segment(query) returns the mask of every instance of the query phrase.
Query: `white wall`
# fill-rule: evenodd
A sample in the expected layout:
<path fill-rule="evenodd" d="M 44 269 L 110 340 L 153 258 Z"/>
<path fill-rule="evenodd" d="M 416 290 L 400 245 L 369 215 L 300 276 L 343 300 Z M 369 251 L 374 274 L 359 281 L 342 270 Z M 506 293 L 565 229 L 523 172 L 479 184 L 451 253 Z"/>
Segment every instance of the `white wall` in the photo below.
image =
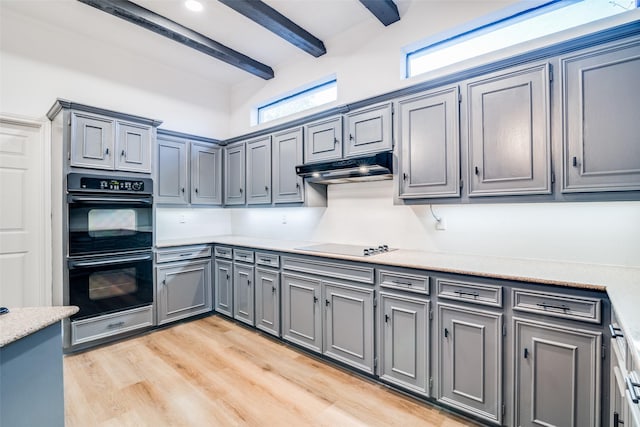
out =
<path fill-rule="evenodd" d="M 56 26 L 22 12 L 44 13 L 42 9 L 23 9 L 51 7 L 51 4 L 3 1 L 0 6 L 0 112 L 42 118 L 58 97 L 76 102 L 164 121 L 163 128 L 222 139 L 228 137 L 228 88 L 211 82 L 194 73 L 185 73 L 184 68 L 176 68 L 118 45 L 92 36 L 91 28 L 76 22 L 76 28 L 63 21 Z M 65 8 L 86 8 L 90 13 L 92 9 L 76 1 L 70 2 L 56 2 L 51 10 L 63 19 Z"/>
<path fill-rule="evenodd" d="M 232 234 L 231 221 L 231 209 L 209 208 L 196 208 L 177 207 L 173 208 L 156 208 L 156 242 L 177 239 L 185 239 L 196 238 L 204 236 L 212 236 Z"/>

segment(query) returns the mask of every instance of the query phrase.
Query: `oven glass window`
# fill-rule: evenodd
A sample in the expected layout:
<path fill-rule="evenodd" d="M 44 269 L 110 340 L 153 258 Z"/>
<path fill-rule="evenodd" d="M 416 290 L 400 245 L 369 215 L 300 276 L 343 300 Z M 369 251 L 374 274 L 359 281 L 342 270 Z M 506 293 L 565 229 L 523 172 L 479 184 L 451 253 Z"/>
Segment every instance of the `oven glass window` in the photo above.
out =
<path fill-rule="evenodd" d="M 135 209 L 91 209 L 88 213 L 88 232 L 90 237 L 96 238 L 105 237 L 128 236 L 134 235 L 138 229 Z"/>
<path fill-rule="evenodd" d="M 90 274 L 89 279 L 89 299 L 93 301 L 109 298 L 120 297 L 137 293 L 138 289 L 136 275 L 136 268 L 132 267 L 113 271 L 103 271 Z"/>

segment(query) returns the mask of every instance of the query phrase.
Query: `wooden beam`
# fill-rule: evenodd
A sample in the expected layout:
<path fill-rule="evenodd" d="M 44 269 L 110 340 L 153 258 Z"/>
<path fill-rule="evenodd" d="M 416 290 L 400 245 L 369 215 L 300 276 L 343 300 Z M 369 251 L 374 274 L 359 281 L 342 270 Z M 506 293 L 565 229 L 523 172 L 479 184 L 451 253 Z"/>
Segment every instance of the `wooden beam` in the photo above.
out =
<path fill-rule="evenodd" d="M 274 72 L 272 68 L 192 30 L 127 0 L 77 0 L 86 4 L 149 30 L 229 64 L 266 80 L 274 78 Z"/>
<path fill-rule="evenodd" d="M 219 1 L 274 33 L 297 47 L 314 56 L 318 57 L 326 53 L 326 49 L 323 42 L 265 3 L 260 0 L 219 0 Z"/>
<path fill-rule="evenodd" d="M 400 16 L 396 5 L 393 0 L 359 0 L 385 27 L 395 22 L 400 20 Z"/>

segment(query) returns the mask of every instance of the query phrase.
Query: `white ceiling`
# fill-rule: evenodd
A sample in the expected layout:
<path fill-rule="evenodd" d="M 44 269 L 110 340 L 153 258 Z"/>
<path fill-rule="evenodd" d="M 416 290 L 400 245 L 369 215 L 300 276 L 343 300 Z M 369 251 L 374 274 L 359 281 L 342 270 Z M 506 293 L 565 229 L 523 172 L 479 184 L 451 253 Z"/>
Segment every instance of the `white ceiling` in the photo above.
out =
<path fill-rule="evenodd" d="M 259 78 L 246 72 L 109 14 L 75 0 L 0 0 L 0 6 L 47 24 L 76 33 L 81 37 L 92 37 L 189 73 L 194 73 L 210 81 L 226 85 L 232 85 L 246 80 Z M 187 10 L 183 0 L 136 0 L 137 4 L 194 30 L 224 45 L 276 69 L 278 65 L 310 55 L 216 0 L 201 0 L 205 9 L 198 13 Z M 355 26 L 377 20 L 358 0 L 264 0 L 269 5 L 324 42 Z M 410 0 L 396 0 L 402 16 L 402 11 Z"/>

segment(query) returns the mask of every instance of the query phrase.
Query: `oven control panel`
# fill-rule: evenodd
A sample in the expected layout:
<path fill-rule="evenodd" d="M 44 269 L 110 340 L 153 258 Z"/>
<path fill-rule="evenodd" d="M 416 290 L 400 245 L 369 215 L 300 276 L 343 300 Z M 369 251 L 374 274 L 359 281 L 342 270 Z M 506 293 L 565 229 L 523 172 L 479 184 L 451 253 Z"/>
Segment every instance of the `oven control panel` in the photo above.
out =
<path fill-rule="evenodd" d="M 104 178 L 82 177 L 80 181 L 80 188 L 88 190 L 107 190 L 112 191 L 135 192 L 145 192 L 145 184 L 143 180 L 112 179 Z"/>

